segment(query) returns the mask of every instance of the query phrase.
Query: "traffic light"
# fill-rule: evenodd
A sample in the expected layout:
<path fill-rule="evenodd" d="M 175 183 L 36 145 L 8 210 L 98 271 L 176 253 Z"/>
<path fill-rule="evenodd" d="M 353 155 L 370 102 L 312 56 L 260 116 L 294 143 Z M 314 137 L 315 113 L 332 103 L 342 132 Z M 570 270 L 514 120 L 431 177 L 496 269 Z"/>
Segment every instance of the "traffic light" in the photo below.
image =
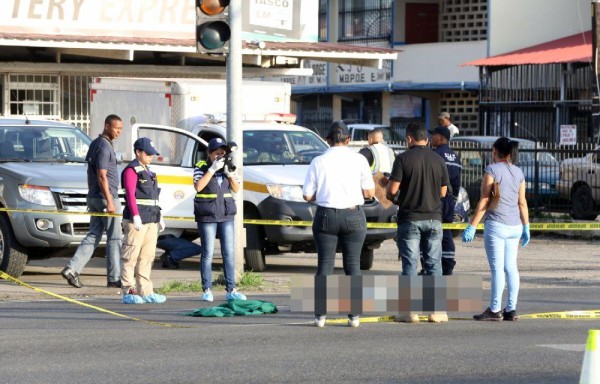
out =
<path fill-rule="evenodd" d="M 228 42 L 231 36 L 231 31 L 228 22 L 228 7 L 231 0 L 196 0 L 197 23 L 196 28 L 197 50 L 201 53 L 219 53 L 223 54 L 228 52 Z"/>

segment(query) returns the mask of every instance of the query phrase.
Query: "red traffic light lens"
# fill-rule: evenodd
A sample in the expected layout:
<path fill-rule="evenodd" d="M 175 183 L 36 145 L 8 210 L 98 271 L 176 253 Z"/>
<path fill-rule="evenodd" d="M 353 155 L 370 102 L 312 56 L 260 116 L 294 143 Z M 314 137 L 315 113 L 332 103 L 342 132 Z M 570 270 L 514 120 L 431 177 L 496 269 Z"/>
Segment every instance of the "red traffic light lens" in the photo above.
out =
<path fill-rule="evenodd" d="M 203 13 L 209 16 L 214 16 L 222 13 L 229 4 L 231 2 L 228 0 L 198 0 L 198 6 Z"/>

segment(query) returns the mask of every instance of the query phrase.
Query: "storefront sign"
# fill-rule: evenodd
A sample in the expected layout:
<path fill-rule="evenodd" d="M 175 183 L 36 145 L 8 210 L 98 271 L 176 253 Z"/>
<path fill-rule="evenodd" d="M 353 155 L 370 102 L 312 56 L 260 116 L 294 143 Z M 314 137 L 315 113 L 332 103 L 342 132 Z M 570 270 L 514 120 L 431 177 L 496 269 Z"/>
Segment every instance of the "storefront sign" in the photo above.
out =
<path fill-rule="evenodd" d="M 95 43 L 161 44 L 180 45 L 188 45 L 195 48 L 195 2 L 191 0 L 0 0 L 0 30 L 4 39 L 11 38 L 44 39 L 53 40 L 51 46 L 71 46 L 73 41 L 89 40 Z M 65 39 L 66 35 L 72 39 Z"/>
<path fill-rule="evenodd" d="M 318 41 L 318 19 L 314 16 L 318 14 L 318 0 L 248 0 L 244 2 L 244 10 L 242 14 L 243 22 L 243 39 L 247 41 L 259 40 L 260 41 L 303 41 L 314 42 Z"/>
<path fill-rule="evenodd" d="M 389 83 L 391 80 L 391 69 L 392 65 L 390 60 L 384 60 L 382 69 L 381 70 L 369 67 L 341 64 L 337 64 L 333 78 L 332 84 L 339 85 L 373 84 L 374 83 Z"/>

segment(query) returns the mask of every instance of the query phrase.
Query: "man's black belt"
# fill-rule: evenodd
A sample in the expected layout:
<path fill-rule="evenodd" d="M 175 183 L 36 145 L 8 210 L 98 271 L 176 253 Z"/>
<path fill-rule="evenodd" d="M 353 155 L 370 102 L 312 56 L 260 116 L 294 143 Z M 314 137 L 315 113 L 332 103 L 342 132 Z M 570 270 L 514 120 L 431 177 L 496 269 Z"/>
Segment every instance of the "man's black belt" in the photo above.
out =
<path fill-rule="evenodd" d="M 336 208 L 328 207 L 318 206 L 318 208 L 325 209 L 340 211 L 347 210 L 358 210 L 360 207 L 360 205 L 356 205 L 346 208 Z"/>

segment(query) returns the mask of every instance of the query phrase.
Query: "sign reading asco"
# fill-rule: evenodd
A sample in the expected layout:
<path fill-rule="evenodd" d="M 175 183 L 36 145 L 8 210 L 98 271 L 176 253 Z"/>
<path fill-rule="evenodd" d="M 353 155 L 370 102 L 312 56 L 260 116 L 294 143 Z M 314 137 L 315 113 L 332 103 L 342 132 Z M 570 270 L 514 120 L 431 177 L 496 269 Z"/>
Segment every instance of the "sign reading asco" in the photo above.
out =
<path fill-rule="evenodd" d="M 272 41 L 318 41 L 318 27 L 317 23 L 318 5 L 318 0 L 247 0 L 244 4 L 244 9 L 242 15 L 243 23 L 242 27 L 243 31 L 243 39 L 249 41 L 255 40 Z"/>

